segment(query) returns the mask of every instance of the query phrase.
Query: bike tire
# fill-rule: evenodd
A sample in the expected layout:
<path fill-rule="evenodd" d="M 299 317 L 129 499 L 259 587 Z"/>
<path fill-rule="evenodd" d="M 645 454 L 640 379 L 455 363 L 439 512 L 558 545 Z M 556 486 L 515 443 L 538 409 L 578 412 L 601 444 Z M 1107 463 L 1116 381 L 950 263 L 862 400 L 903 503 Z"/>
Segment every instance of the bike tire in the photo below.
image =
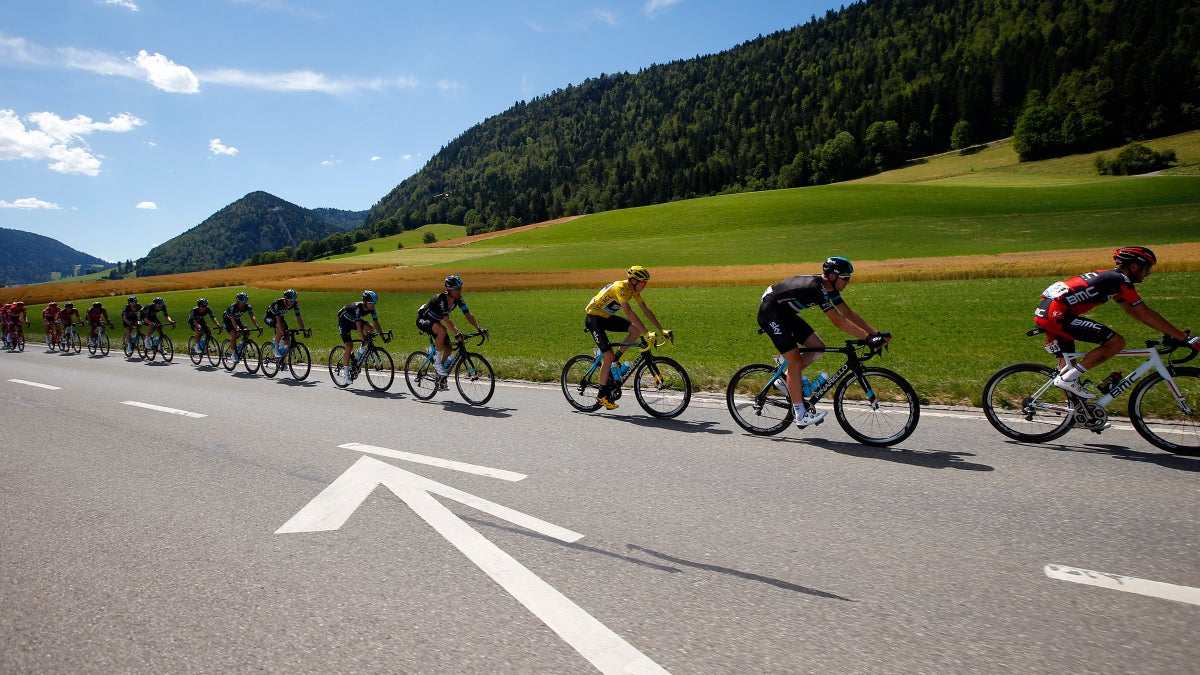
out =
<path fill-rule="evenodd" d="M 750 364 L 742 368 L 734 374 L 726 390 L 726 403 L 731 416 L 740 427 L 752 434 L 766 436 L 778 434 L 788 427 L 794 418 L 794 411 L 790 399 L 772 385 L 778 367 L 765 364 Z"/>
<path fill-rule="evenodd" d="M 253 374 L 259 371 L 261 363 L 261 354 L 259 346 L 254 340 L 247 338 L 245 342 L 241 347 L 241 358 L 242 364 L 247 373 Z"/>
<path fill-rule="evenodd" d="M 74 333 L 67 338 L 68 348 L 72 350 L 77 354 L 81 353 L 82 349 L 82 345 L 80 337 L 77 333 Z"/>
<path fill-rule="evenodd" d="M 110 354 L 110 340 L 106 333 L 102 333 L 97 337 L 98 348 L 102 355 L 106 357 Z"/>
<path fill-rule="evenodd" d="M 293 343 L 285 355 L 285 358 L 288 369 L 292 376 L 297 381 L 303 381 L 309 376 L 311 369 L 311 355 L 309 350 L 304 343 L 293 340 Z"/>
<path fill-rule="evenodd" d="M 410 392 L 419 400 L 428 400 L 434 397 L 438 390 L 438 378 L 427 351 L 419 350 L 411 353 L 407 358 L 405 364 L 405 382 Z"/>
<path fill-rule="evenodd" d="M 129 339 L 123 339 L 122 349 L 124 354 L 126 358 L 132 358 L 135 351 L 134 338 L 132 337 Z"/>
<path fill-rule="evenodd" d="M 367 378 L 368 383 L 374 390 L 382 392 L 388 390 L 393 383 L 395 375 L 394 368 L 394 362 L 389 352 L 381 347 L 373 346 L 364 356 L 361 367 Z"/>
<path fill-rule="evenodd" d="M 1172 380 L 1192 412 L 1186 415 L 1179 407 L 1168 382 L 1155 371 L 1136 386 L 1130 395 L 1128 407 L 1129 418 L 1135 429 L 1143 438 L 1155 446 L 1170 453 L 1190 457 L 1200 456 L 1200 368 L 1175 366 L 1171 368 Z"/>
<path fill-rule="evenodd" d="M 560 378 L 560 384 L 564 395 L 570 405 L 576 409 L 585 412 L 592 412 L 597 410 L 602 406 L 597 400 L 599 394 L 599 387 L 596 372 L 592 372 L 592 365 L 595 360 L 595 356 L 580 354 L 569 359 L 564 366 Z"/>
<path fill-rule="evenodd" d="M 236 365 L 233 361 L 232 345 L 230 337 L 222 340 L 219 349 L 219 361 L 222 367 L 228 372 L 232 372 Z"/>
<path fill-rule="evenodd" d="M 16 343 L 16 350 L 19 352 L 23 352 L 25 348 L 25 338 L 23 333 L 18 335 Z"/>
<path fill-rule="evenodd" d="M 891 446 L 908 438 L 915 430 L 919 421 L 920 411 L 919 400 L 912 385 L 896 372 L 882 368 L 864 368 L 861 378 L 852 372 L 841 379 L 833 395 L 833 406 L 836 418 L 845 432 L 860 443 L 873 446 Z"/>
<path fill-rule="evenodd" d="M 88 351 L 90 355 L 94 356 L 98 349 L 98 345 L 92 343 L 92 339 L 89 339 L 87 346 Z"/>
<path fill-rule="evenodd" d="M 686 409 L 690 401 L 692 390 L 689 376 L 680 364 L 671 358 L 654 356 L 652 361 L 647 360 L 642 362 L 634 374 L 633 385 L 635 396 L 642 408 L 653 417 L 663 419 L 674 418 Z"/>
<path fill-rule="evenodd" d="M 173 342 L 167 335 L 162 335 L 157 346 L 159 352 L 162 356 L 164 361 L 169 363 L 174 359 Z"/>
<path fill-rule="evenodd" d="M 337 370 L 342 366 L 342 359 L 345 349 L 343 345 L 337 345 L 331 349 L 328 359 L 328 371 L 332 382 L 339 388 L 345 388 L 349 386 L 350 381 L 344 381 L 337 376 Z"/>
<path fill-rule="evenodd" d="M 275 354 L 275 346 L 273 342 L 265 342 L 260 347 L 260 354 L 266 354 L 267 356 L 261 360 L 260 367 L 264 375 L 268 378 L 273 378 L 281 368 L 281 363 L 282 359 Z"/>
<path fill-rule="evenodd" d="M 1044 392 L 1042 401 L 1033 401 L 1029 398 L 1055 375 L 1056 370 L 1050 366 L 1034 363 L 1018 363 L 1000 369 L 985 384 L 982 403 L 985 416 L 995 429 L 1007 437 L 1024 442 L 1047 442 L 1063 436 L 1073 427 L 1073 409 L 1064 390 L 1052 386 Z"/>
<path fill-rule="evenodd" d="M 194 336 L 189 336 L 186 346 L 186 349 L 189 357 L 193 364 L 197 366 L 201 365 L 205 357 L 205 353 L 197 351 L 197 343 Z"/>
<path fill-rule="evenodd" d="M 494 394 L 496 380 L 492 366 L 485 357 L 477 353 L 465 352 L 454 365 L 454 374 L 456 387 L 464 400 L 473 406 L 481 406 L 487 403 Z"/>

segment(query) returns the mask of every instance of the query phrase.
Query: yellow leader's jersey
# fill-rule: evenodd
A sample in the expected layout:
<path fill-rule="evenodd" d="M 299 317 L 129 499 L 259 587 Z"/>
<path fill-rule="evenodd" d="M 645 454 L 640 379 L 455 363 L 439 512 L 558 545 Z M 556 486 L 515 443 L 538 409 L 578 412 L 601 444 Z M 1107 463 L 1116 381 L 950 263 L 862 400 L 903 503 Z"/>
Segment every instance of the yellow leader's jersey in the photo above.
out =
<path fill-rule="evenodd" d="M 591 300 L 587 305 L 586 312 L 593 315 L 604 316 L 612 315 L 621 310 L 621 304 L 634 300 L 640 303 L 642 299 L 639 292 L 635 292 L 628 280 L 618 280 L 601 289 Z"/>

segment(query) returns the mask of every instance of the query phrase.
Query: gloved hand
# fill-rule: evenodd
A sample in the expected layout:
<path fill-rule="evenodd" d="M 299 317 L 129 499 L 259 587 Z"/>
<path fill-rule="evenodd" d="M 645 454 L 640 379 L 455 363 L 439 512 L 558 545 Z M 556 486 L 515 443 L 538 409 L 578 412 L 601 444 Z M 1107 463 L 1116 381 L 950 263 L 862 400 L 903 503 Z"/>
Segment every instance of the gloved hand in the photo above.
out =
<path fill-rule="evenodd" d="M 480 328 L 480 333 L 485 337 L 489 336 L 489 332 L 487 328 Z"/>
<path fill-rule="evenodd" d="M 1200 351 L 1200 336 L 1192 336 L 1187 338 L 1185 342 L 1189 346 L 1194 350 Z"/>
<path fill-rule="evenodd" d="M 674 335 L 673 330 L 667 329 L 662 329 L 662 335 L 673 343 L 674 339 Z"/>
<path fill-rule="evenodd" d="M 871 349 L 876 350 L 881 349 L 887 342 L 886 338 L 880 333 L 876 333 L 868 336 L 866 340 L 867 344 Z"/>

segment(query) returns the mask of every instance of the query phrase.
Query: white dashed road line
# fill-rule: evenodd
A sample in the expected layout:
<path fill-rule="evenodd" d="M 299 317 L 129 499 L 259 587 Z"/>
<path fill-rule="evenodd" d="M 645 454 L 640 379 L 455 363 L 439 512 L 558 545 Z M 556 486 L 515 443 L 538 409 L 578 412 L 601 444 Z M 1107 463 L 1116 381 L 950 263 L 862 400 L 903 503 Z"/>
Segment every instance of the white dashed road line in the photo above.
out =
<path fill-rule="evenodd" d="M 200 413 L 177 409 L 136 401 L 123 401 L 122 404 L 173 414 L 194 418 L 202 418 L 208 416 Z"/>
<path fill-rule="evenodd" d="M 18 379 L 10 379 L 7 381 L 50 390 L 61 390 L 61 387 L 54 386 L 35 382 Z"/>
<path fill-rule="evenodd" d="M 1051 564 L 1045 566 L 1044 571 L 1047 577 L 1054 579 L 1126 592 L 1196 605 L 1200 605 L 1200 588 L 1183 586 L 1109 573 Z"/>

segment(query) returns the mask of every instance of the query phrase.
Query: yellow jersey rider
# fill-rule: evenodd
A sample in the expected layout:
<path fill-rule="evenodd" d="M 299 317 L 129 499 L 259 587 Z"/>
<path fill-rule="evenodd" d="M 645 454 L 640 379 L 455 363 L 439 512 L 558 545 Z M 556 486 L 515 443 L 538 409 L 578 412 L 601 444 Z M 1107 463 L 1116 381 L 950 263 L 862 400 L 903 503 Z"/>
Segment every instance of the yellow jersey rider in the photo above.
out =
<path fill-rule="evenodd" d="M 631 300 L 636 300 L 641 310 L 659 331 L 668 337 L 672 337 L 672 332 L 664 328 L 642 298 L 641 293 L 649 282 L 650 274 L 646 268 L 636 265 L 628 269 L 626 279 L 615 281 L 601 289 L 591 300 L 586 307 L 585 329 L 589 332 L 603 355 L 602 367 L 599 374 L 599 389 L 598 402 L 609 410 L 615 409 L 619 406 L 611 399 L 610 366 L 620 359 L 623 348 L 614 353 L 606 331 L 628 331 L 628 335 L 624 342 L 629 343 L 647 332 L 645 325 L 629 304 Z M 628 318 L 617 315 L 622 310 Z"/>

